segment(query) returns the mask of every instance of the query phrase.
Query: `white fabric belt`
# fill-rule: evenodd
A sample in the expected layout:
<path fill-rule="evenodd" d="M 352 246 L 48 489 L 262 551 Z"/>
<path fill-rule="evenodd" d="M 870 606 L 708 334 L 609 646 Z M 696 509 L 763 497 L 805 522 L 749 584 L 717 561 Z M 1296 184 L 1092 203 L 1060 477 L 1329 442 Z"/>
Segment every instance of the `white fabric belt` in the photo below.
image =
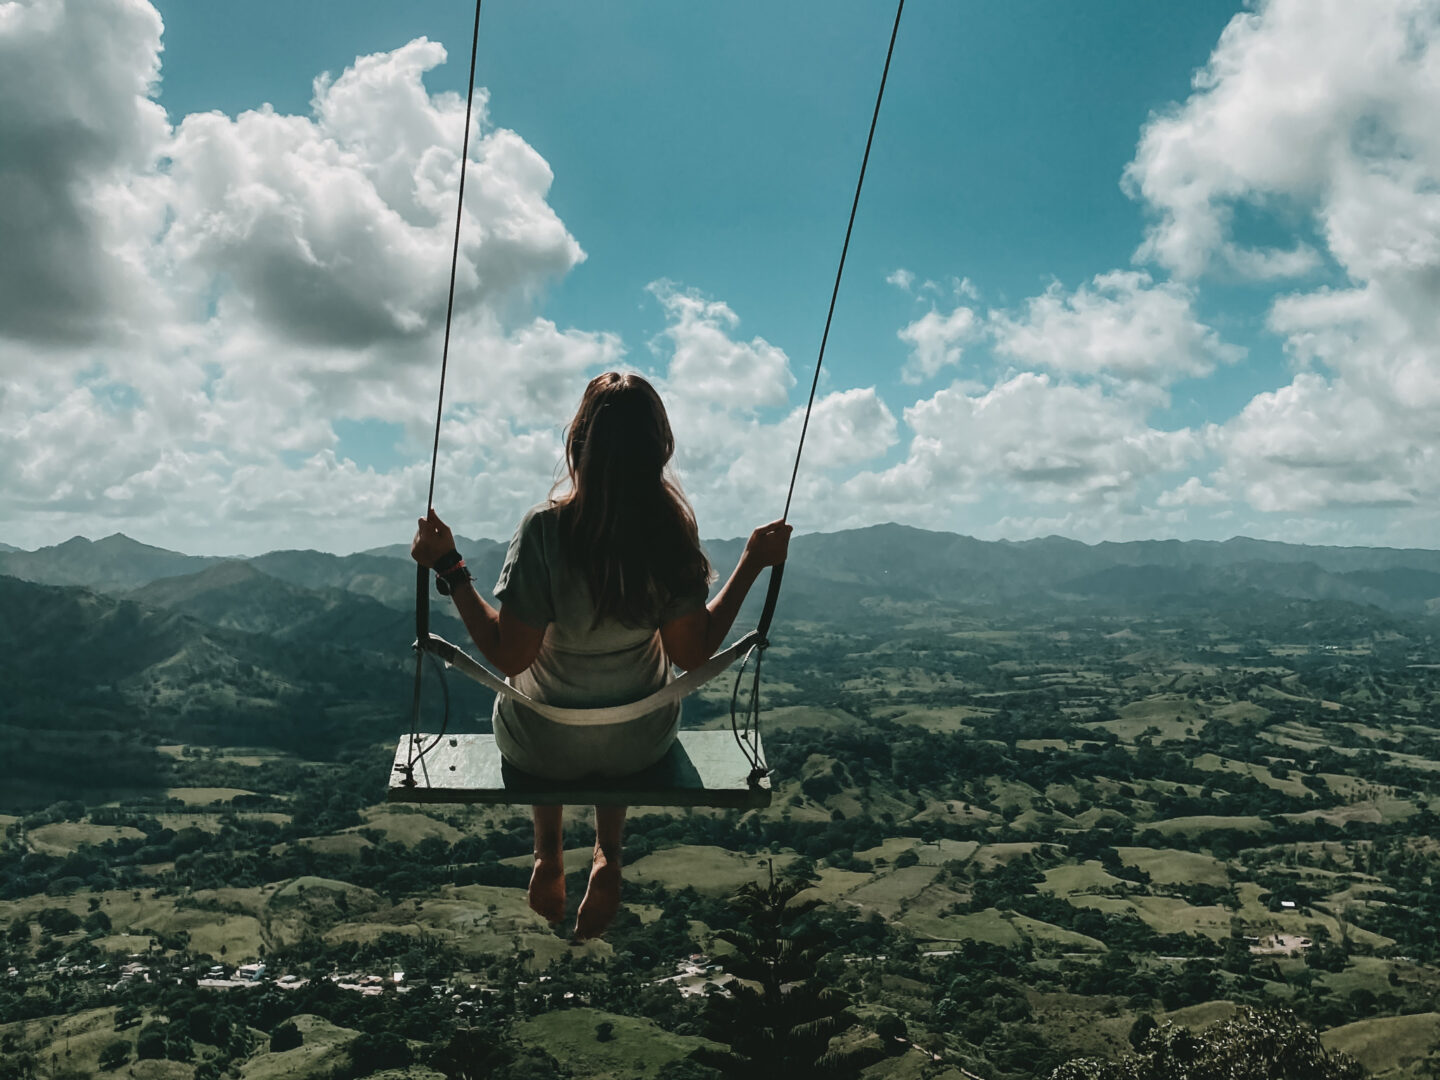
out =
<path fill-rule="evenodd" d="M 538 701 L 520 691 L 457 646 L 432 633 L 427 640 L 416 645 L 496 693 L 510 698 L 533 712 L 557 723 L 572 726 L 589 726 L 615 724 L 633 720 L 681 700 L 727 669 L 739 657 L 759 643 L 759 630 L 753 630 L 700 665 L 642 699 L 622 705 L 592 708 L 559 707 Z"/>

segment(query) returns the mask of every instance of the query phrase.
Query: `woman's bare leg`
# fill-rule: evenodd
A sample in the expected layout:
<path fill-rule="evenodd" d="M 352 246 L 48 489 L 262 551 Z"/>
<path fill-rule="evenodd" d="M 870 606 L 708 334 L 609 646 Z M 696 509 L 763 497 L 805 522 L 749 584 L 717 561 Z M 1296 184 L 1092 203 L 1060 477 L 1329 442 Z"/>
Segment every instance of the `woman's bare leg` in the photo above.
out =
<path fill-rule="evenodd" d="M 536 806 L 532 807 L 535 861 L 527 896 L 529 907 L 549 922 L 554 923 L 561 921 L 565 914 L 565 889 L 563 851 L 563 806 Z"/>
<path fill-rule="evenodd" d="M 621 886 L 621 840 L 627 809 L 623 806 L 596 806 L 596 841 L 588 887 L 577 913 L 575 937 L 581 940 L 601 936 L 619 910 Z"/>

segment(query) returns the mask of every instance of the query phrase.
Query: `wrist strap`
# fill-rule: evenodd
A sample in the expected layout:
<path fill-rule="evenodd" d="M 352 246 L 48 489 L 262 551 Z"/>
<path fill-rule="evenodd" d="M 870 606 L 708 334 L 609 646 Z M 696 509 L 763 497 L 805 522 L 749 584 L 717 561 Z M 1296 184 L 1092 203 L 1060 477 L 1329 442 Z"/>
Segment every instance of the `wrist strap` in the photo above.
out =
<path fill-rule="evenodd" d="M 437 572 L 436 581 L 437 591 L 443 596 L 451 596 L 459 588 L 473 579 L 463 560 L 463 558 L 443 572 Z"/>
<path fill-rule="evenodd" d="M 438 574 L 445 574 L 463 564 L 463 558 L 457 550 L 453 548 L 435 560 L 432 569 Z"/>

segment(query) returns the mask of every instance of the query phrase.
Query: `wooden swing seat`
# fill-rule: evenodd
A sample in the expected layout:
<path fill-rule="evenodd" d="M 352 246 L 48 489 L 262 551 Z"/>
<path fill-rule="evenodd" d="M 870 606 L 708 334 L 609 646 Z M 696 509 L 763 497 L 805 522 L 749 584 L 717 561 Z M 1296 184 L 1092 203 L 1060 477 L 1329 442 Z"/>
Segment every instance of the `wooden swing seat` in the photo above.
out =
<path fill-rule="evenodd" d="M 729 730 L 682 731 L 666 757 L 644 771 L 617 779 L 589 778 L 560 782 L 533 777 L 504 762 L 490 734 L 445 734 L 433 748 L 413 762 L 414 784 L 410 786 L 400 768 L 392 771 L 388 794 L 390 802 L 551 805 L 566 804 L 660 806 L 701 806 L 745 809 L 764 808 L 772 801 L 768 776 L 749 782 L 751 766 Z M 410 738 L 401 738 L 395 757 L 395 765 L 403 768 L 410 759 Z M 429 747 L 435 736 L 418 735 L 419 745 Z"/>

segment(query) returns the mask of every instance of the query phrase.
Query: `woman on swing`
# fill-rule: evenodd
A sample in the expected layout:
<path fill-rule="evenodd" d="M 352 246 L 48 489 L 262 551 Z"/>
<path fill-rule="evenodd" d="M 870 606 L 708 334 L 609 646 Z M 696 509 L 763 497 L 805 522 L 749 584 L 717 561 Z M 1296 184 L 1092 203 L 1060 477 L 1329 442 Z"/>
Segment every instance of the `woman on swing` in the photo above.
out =
<path fill-rule="evenodd" d="M 645 697 L 670 681 L 672 664 L 686 670 L 701 665 L 719 648 L 760 570 L 785 561 L 791 527 L 780 520 L 754 530 L 727 584 L 706 604 L 712 570 L 700 543 L 695 517 L 679 485 L 665 472 L 675 444 L 664 406 L 654 388 L 639 375 L 609 372 L 591 380 L 565 436 L 569 490 L 526 513 L 515 533 L 494 591 L 499 610 L 482 600 L 455 548 L 452 532 L 433 512 L 420 521 L 411 556 L 445 579 L 459 614 L 478 648 L 519 690 L 551 705 L 583 708 L 627 703 Z M 666 755 L 678 732 L 680 703 L 622 724 L 562 726 L 498 695 L 492 719 L 497 745 L 506 761 L 535 776 L 564 781 L 591 775 L 618 777 L 642 770 Z M 602 934 L 620 908 L 620 847 L 626 807 L 596 806 L 596 842 L 588 887 L 578 910 L 574 938 L 584 940 Z M 563 806 L 533 806 L 535 863 L 528 891 L 529 906 L 552 924 L 564 919 Z"/>

